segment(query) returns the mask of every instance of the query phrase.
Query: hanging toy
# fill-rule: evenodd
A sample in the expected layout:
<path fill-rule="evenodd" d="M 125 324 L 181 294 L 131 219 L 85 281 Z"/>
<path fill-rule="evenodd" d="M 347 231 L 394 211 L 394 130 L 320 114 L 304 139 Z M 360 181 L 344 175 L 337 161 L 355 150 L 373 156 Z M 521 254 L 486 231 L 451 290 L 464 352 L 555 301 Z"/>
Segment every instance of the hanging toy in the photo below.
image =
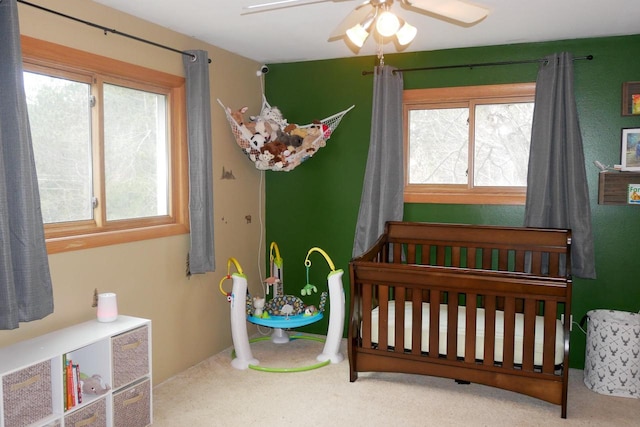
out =
<path fill-rule="evenodd" d="M 313 293 L 317 293 L 317 288 L 316 286 L 309 283 L 309 273 L 311 265 L 311 261 L 307 258 L 305 261 L 306 273 L 307 284 L 303 287 L 301 291 L 301 295 L 306 296 L 304 295 L 309 296 Z"/>
<path fill-rule="evenodd" d="M 230 268 L 232 263 L 234 264 L 239 274 L 243 274 L 242 268 L 240 266 L 238 262 L 235 258 L 230 258 L 228 261 L 228 271 L 227 275 L 223 277 L 219 283 L 219 289 L 222 294 L 227 298 L 227 302 L 231 303 L 234 298 L 233 294 L 229 292 L 225 292 L 222 286 L 224 281 L 232 279 L 232 276 L 230 272 Z"/>

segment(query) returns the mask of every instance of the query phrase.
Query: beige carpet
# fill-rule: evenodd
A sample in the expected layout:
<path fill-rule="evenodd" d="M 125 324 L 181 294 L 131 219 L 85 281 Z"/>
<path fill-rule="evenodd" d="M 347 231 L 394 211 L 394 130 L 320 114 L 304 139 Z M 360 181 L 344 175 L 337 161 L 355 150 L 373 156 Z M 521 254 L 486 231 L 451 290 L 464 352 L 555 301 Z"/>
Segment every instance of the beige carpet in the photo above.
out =
<path fill-rule="evenodd" d="M 452 380 L 415 375 L 376 373 L 361 373 L 357 382 L 350 383 L 345 339 L 342 341 L 344 361 L 310 371 L 291 373 L 275 373 L 252 370 L 236 370 L 230 366 L 232 348 L 222 352 L 155 387 L 153 401 L 154 427 L 199 426 L 356 426 L 599 426 L 640 426 L 640 399 L 604 396 L 587 389 L 583 382 L 583 370 L 570 370 L 568 419 L 560 419 L 560 407 L 515 393 L 475 384 L 459 385 Z M 295 340 L 285 344 L 272 344 L 269 340 L 251 344 L 253 354 L 260 362 L 260 366 L 292 368 L 315 364 L 315 358 L 322 350 L 323 343 L 307 340 Z"/>

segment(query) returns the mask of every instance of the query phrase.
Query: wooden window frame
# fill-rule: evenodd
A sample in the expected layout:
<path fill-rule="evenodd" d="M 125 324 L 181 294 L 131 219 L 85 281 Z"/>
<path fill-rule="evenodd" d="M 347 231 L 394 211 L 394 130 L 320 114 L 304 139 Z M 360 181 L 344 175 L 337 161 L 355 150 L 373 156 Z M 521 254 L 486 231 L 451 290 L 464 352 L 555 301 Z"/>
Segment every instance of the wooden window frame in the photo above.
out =
<path fill-rule="evenodd" d="M 409 184 L 409 111 L 421 106 L 431 106 L 447 104 L 458 107 L 462 104 L 467 107 L 490 102 L 506 103 L 513 102 L 533 102 L 535 95 L 535 82 L 525 83 L 438 88 L 404 90 L 403 97 L 404 161 L 405 166 L 404 191 L 404 202 L 409 203 L 492 204 L 524 205 L 526 198 L 526 187 L 472 187 L 468 184 Z M 469 153 L 469 173 L 473 175 L 473 153 Z M 473 126 L 470 126 L 470 134 L 473 134 Z"/>
<path fill-rule="evenodd" d="M 25 65 L 25 70 L 45 67 L 49 74 L 63 76 L 68 73 L 92 74 L 97 79 L 106 78 L 109 82 L 128 82 L 132 88 L 146 89 L 166 94 L 168 101 L 168 125 L 170 144 L 169 184 L 170 192 L 168 215 L 149 218 L 131 219 L 102 223 L 104 212 L 96 215 L 96 220 L 49 224 L 44 225 L 47 250 L 50 254 L 184 234 L 189 232 L 188 205 L 188 154 L 186 124 L 186 103 L 185 78 L 79 50 L 21 35 L 23 61 Z M 94 168 L 103 168 L 102 141 L 92 143 Z M 104 183 L 100 182 L 94 190 L 98 194 L 104 195 Z M 99 130 L 94 129 L 92 139 L 101 138 Z M 98 209 L 104 210 L 104 203 L 99 203 Z M 102 114 L 99 110 L 92 114 Z M 58 70 L 52 74 L 49 70 Z"/>

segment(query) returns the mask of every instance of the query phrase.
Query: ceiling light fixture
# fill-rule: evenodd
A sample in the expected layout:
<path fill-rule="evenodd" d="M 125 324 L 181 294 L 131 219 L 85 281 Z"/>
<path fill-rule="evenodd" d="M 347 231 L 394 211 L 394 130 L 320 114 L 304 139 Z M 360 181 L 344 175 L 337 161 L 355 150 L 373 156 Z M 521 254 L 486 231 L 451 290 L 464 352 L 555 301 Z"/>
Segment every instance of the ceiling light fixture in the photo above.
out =
<path fill-rule="evenodd" d="M 385 10 L 378 18 L 376 22 L 376 29 L 381 36 L 386 37 L 390 37 L 394 35 L 399 30 L 400 26 L 400 22 L 397 16 L 387 10 Z"/>
<path fill-rule="evenodd" d="M 366 17 L 364 21 L 355 25 L 347 30 L 346 34 L 351 42 L 359 48 L 361 48 L 371 32 L 373 27 L 382 38 L 396 37 L 399 44 L 404 46 L 410 43 L 415 37 L 417 33 L 417 29 L 401 19 L 389 10 L 393 0 L 372 0 L 371 3 L 374 7 L 374 11 Z"/>

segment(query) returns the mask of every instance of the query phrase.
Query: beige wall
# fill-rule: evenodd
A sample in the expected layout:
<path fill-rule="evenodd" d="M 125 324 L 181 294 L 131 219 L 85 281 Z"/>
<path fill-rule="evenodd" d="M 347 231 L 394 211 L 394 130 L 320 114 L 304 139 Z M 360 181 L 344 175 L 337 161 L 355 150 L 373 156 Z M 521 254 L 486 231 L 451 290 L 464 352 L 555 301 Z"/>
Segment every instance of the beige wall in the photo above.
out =
<path fill-rule="evenodd" d="M 260 249 L 262 231 L 260 217 L 264 218 L 264 186 L 260 174 L 235 145 L 223 112 L 215 98 L 234 108 L 244 105 L 257 112 L 261 103 L 260 83 L 255 74 L 260 64 L 188 37 L 85 0 L 39 0 L 38 4 L 56 11 L 181 50 L 196 49 L 207 50 L 212 61 L 210 65 L 213 144 L 216 272 L 187 278 L 185 274 L 190 237 L 183 235 L 52 255 L 49 259 L 53 283 L 55 311 L 45 319 L 21 324 L 17 330 L 0 331 L 0 347 L 83 321 L 95 318 L 95 309 L 91 307 L 93 290 L 117 292 L 120 313 L 152 319 L 154 384 L 158 384 L 168 378 L 231 345 L 228 303 L 218 290 L 219 281 L 227 272 L 227 259 L 232 256 L 238 259 L 250 281 L 249 286 L 252 293 L 259 292 L 258 260 L 264 265 L 264 249 Z M 181 55 L 114 34 L 105 35 L 101 30 L 21 4 L 19 8 L 21 34 L 177 75 L 184 75 Z M 233 172 L 236 180 L 222 180 L 222 167 Z M 232 282 L 226 281 L 225 286 L 229 290 Z M 251 215 L 251 224 L 244 218 Z"/>

